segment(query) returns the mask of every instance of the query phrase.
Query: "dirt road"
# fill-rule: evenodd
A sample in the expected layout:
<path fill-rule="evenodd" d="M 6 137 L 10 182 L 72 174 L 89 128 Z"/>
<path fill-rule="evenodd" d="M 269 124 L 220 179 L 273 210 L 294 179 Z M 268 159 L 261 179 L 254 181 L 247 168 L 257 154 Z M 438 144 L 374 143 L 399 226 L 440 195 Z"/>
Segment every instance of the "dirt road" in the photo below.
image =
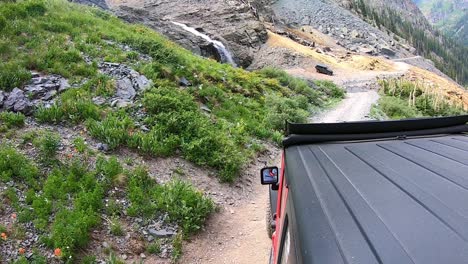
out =
<path fill-rule="evenodd" d="M 347 94 L 346 99 L 339 103 L 339 105 L 335 108 L 318 115 L 318 116 L 311 118 L 311 121 L 315 123 L 347 122 L 352 121 L 357 121 L 369 119 L 368 117 L 371 106 L 376 103 L 379 98 L 378 93 L 374 90 L 368 90 L 370 91 L 356 92 L 352 92 Z"/>
<path fill-rule="evenodd" d="M 257 164 L 250 167 L 247 173 L 254 184 L 252 194 L 233 207 L 224 207 L 209 220 L 206 226 L 206 230 L 185 245 L 184 254 L 180 263 L 197 264 L 207 263 L 224 264 L 247 264 L 256 263 L 260 264 L 267 263 L 272 240 L 267 237 L 265 226 L 265 217 L 268 188 L 259 184 L 258 171 L 265 164 L 257 162 Z M 337 122 L 361 120 L 365 119 L 369 112 L 371 105 L 378 100 L 378 93 L 374 90 L 348 93 L 347 98 L 340 103 L 335 109 L 325 112 L 312 120 L 316 122 Z M 269 156 L 268 165 L 280 165 L 280 149 L 273 149 Z"/>
<path fill-rule="evenodd" d="M 265 220 L 266 204 L 268 193 L 268 187 L 259 184 L 259 170 L 266 164 L 258 161 L 263 160 L 267 161 L 268 165 L 280 166 L 280 150 L 276 148 L 271 149 L 267 159 L 259 158 L 256 163 L 249 167 L 245 177 L 250 178 L 254 185 L 251 194 L 240 202 L 235 206 L 220 208 L 220 212 L 216 213 L 208 222 L 206 226 L 206 231 L 201 233 L 191 241 L 184 245 L 184 253 L 180 263 L 197 264 L 207 263 L 224 264 L 236 264 L 267 263 L 271 245 L 271 241 L 267 236 Z"/>

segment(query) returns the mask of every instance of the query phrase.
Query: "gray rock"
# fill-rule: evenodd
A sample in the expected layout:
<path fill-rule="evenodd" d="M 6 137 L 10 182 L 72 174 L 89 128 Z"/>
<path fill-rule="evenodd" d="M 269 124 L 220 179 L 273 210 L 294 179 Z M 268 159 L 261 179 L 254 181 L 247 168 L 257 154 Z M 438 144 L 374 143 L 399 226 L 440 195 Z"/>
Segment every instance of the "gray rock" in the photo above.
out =
<path fill-rule="evenodd" d="M 58 91 L 59 93 L 63 92 L 71 87 L 67 79 L 63 79 L 63 77 L 60 82 L 60 85 Z"/>
<path fill-rule="evenodd" d="M 31 71 L 31 78 L 36 78 L 40 77 L 40 74 L 37 72 Z"/>
<path fill-rule="evenodd" d="M 211 109 L 206 106 L 207 105 L 203 105 L 199 108 L 202 110 L 206 112 L 211 113 Z"/>
<path fill-rule="evenodd" d="M 146 258 L 146 255 L 143 253 L 141 253 L 140 256 L 143 260 L 144 259 Z"/>
<path fill-rule="evenodd" d="M 97 105 L 101 105 L 105 104 L 106 100 L 106 99 L 100 96 L 98 96 L 93 98 L 92 99 L 93 103 Z"/>
<path fill-rule="evenodd" d="M 190 81 L 189 81 L 184 77 L 183 77 L 179 79 L 179 85 L 182 86 L 187 87 L 192 85 Z"/>
<path fill-rule="evenodd" d="M 122 99 L 127 99 L 131 100 L 135 98 L 136 94 L 136 92 L 134 88 L 130 79 L 128 78 L 125 78 L 117 80 L 116 86 L 117 86 L 116 96 Z"/>
<path fill-rule="evenodd" d="M 98 143 L 97 145 L 97 149 L 100 151 L 107 152 L 109 150 L 109 146 L 107 144 L 103 143 Z"/>
<path fill-rule="evenodd" d="M 30 114 L 32 109 L 32 105 L 31 103 L 26 97 L 23 91 L 17 88 L 14 88 L 12 92 L 9 95 L 7 99 L 4 103 L 4 107 L 8 110 L 12 110 L 15 112 L 21 112 L 25 114 Z"/>
<path fill-rule="evenodd" d="M 157 230 L 155 229 L 149 229 L 148 232 L 151 235 L 158 238 L 171 237 L 175 235 L 176 233 L 173 231 L 166 229 Z"/>
<path fill-rule="evenodd" d="M 6 96 L 6 94 L 2 91 L 0 91 L 0 107 L 4 106 L 3 105 L 3 101 L 5 100 Z"/>
<path fill-rule="evenodd" d="M 57 90 L 51 90 L 47 92 L 41 99 L 47 101 L 51 100 L 57 93 Z"/>
<path fill-rule="evenodd" d="M 29 85 L 24 88 L 28 95 L 31 99 L 37 99 L 43 96 L 44 96 L 47 91 L 43 86 L 37 85 Z"/>
<path fill-rule="evenodd" d="M 114 107 L 121 108 L 125 108 L 130 106 L 134 104 L 133 103 L 129 101 L 120 99 L 116 99 L 111 102 L 111 106 Z"/>
<path fill-rule="evenodd" d="M 384 55 L 391 56 L 389 57 L 395 56 L 396 52 L 389 47 L 387 46 L 381 46 L 380 48 L 380 52 Z"/>
<path fill-rule="evenodd" d="M 110 248 L 110 244 L 109 246 L 108 242 L 104 241 L 102 244 L 103 247 L 106 248 Z"/>
<path fill-rule="evenodd" d="M 136 88 L 139 90 L 143 91 L 149 88 L 150 87 L 152 82 L 149 80 L 143 75 L 139 75 L 133 79 L 136 84 Z"/>

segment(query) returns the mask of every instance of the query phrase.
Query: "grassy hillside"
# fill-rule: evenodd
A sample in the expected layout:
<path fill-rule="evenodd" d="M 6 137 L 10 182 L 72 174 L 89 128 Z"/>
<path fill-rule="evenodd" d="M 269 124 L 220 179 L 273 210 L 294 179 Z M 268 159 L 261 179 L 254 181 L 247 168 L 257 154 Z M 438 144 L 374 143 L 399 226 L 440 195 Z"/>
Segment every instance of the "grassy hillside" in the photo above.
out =
<path fill-rule="evenodd" d="M 107 144 L 110 152 L 123 147 L 133 152 L 152 157 L 180 156 L 198 165 L 214 168 L 221 180 L 230 182 L 235 180 L 246 163 L 261 150 L 264 139 L 280 143 L 285 120 L 304 123 L 311 112 L 344 95 L 343 91 L 330 82 L 312 83 L 291 77 L 277 69 L 268 69 L 258 72 L 249 72 L 195 56 L 147 28 L 139 25 L 130 25 L 101 10 L 77 5 L 60 0 L 0 2 L 0 90 L 6 92 L 23 87 L 31 80 L 31 70 L 43 75 L 56 74 L 68 79 L 73 88 L 59 94 L 51 106 L 38 106 L 31 117 L 26 118 L 21 114 L 6 112 L 0 113 L 0 181 L 5 188 L 0 189 L 1 207 L 0 230 L 2 234 L 0 247 L 5 253 L 0 259 L 6 256 L 16 256 L 17 263 L 51 263 L 61 259 L 69 263 L 92 263 L 95 252 L 88 247 L 92 241 L 91 231 L 109 228 L 109 237 L 118 237 L 127 234 L 140 234 L 141 228 L 131 223 L 143 218 L 141 225 L 159 217 L 178 230 L 172 238 L 151 242 L 136 240 L 150 254 L 161 254 L 161 244 L 170 243 L 168 249 L 174 259 L 180 255 L 181 239 L 199 230 L 207 217 L 214 209 L 213 201 L 182 180 L 174 180 L 166 184 L 156 184 L 145 168 L 131 165 L 133 160 L 125 159 L 125 165 L 114 157 L 99 155 L 85 143 L 90 138 Z M 98 70 L 102 62 L 111 62 L 128 65 L 154 82 L 150 88 L 138 94 L 133 103 L 121 108 L 106 103 L 97 105 L 93 100 L 97 97 L 110 98 L 116 93 L 116 81 Z M 31 232 L 40 238 L 26 243 Z M 104 249 L 112 256 L 109 261 L 117 263 L 111 249 Z"/>

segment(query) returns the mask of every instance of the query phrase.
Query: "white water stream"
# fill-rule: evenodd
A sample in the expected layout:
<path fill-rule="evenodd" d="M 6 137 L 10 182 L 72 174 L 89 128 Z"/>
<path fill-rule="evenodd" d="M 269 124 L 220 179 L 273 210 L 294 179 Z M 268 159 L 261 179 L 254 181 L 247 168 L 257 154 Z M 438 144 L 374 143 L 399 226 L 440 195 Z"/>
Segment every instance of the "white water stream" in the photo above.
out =
<path fill-rule="evenodd" d="M 233 59 L 232 55 L 228 50 L 223 43 L 217 40 L 212 40 L 209 36 L 198 31 L 194 28 L 193 28 L 181 23 L 172 21 L 172 23 L 195 35 L 200 37 L 209 42 L 213 44 L 216 49 L 221 57 L 222 62 L 225 62 L 230 64 L 234 66 L 237 66 Z"/>

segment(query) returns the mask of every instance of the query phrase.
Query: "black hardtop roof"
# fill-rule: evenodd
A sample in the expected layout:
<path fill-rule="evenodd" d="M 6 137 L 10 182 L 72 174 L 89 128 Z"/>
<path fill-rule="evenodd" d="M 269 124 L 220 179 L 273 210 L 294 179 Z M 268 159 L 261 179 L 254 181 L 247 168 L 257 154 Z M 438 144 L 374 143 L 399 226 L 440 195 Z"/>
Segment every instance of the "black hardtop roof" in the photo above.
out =
<path fill-rule="evenodd" d="M 461 116 L 430 118 L 409 119 L 390 121 L 367 121 L 355 122 L 333 123 L 316 123 L 304 124 L 286 123 L 286 139 L 282 142 L 285 147 L 296 145 L 335 141 L 367 140 L 372 139 L 391 138 L 395 138 L 442 134 L 450 134 L 468 132 L 468 115 L 461 115 Z"/>
<path fill-rule="evenodd" d="M 468 263 L 468 135 L 462 134 L 393 140 L 376 140 L 356 142 L 341 142 L 291 145 L 285 149 L 286 173 L 290 199 L 294 205 L 294 220 L 297 230 L 295 239 L 300 246 L 296 249 L 303 263 L 358 263 L 362 264 L 377 263 L 411 263 L 432 264 L 449 263 L 454 264 Z"/>

